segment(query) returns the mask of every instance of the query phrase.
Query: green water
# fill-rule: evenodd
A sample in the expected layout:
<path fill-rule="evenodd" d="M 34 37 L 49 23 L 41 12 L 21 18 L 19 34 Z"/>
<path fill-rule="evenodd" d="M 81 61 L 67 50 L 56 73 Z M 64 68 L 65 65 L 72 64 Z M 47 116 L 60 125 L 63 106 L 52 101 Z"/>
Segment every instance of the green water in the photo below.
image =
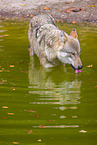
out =
<path fill-rule="evenodd" d="M 71 25 L 72 24 L 60 25 L 59 27 L 64 30 L 68 33 L 70 33 L 71 29 L 75 27 L 77 29 L 81 46 L 81 59 L 84 66 L 81 73 L 76 74 L 68 64 L 64 68 L 61 66 L 51 69 L 45 69 L 39 65 L 39 59 L 35 56 L 31 61 L 29 56 L 29 52 L 27 48 L 29 44 L 28 39 L 27 33 L 28 29 L 28 22 L 1 22 L 0 31 L 0 145 L 10 145 L 14 144 L 27 145 L 66 145 L 97 145 L 97 29 L 94 27 Z M 86 67 L 90 65 L 93 67 Z"/>

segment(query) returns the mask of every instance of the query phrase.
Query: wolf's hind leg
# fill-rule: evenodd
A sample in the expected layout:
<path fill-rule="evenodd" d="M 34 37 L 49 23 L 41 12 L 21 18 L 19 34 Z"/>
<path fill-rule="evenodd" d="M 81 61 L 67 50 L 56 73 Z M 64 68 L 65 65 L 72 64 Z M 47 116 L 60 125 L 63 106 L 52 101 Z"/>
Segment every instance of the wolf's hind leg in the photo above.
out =
<path fill-rule="evenodd" d="M 30 52 L 30 56 L 34 55 L 33 44 L 32 36 L 33 30 L 32 24 L 30 20 L 29 26 L 28 35 L 30 46 L 29 44 L 30 48 L 29 46 Z"/>
<path fill-rule="evenodd" d="M 34 55 L 34 51 L 32 45 L 30 45 L 30 56 L 33 56 Z"/>

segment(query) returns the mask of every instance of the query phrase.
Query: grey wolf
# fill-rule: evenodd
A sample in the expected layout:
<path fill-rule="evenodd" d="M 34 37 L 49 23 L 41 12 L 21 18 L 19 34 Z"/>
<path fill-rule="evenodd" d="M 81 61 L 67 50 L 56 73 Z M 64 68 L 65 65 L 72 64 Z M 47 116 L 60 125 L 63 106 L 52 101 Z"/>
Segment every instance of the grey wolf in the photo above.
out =
<path fill-rule="evenodd" d="M 39 57 L 40 63 L 42 66 L 46 68 L 56 66 L 61 64 L 65 64 L 67 63 L 71 65 L 71 66 L 74 70 L 78 70 L 82 68 L 82 63 L 80 57 L 80 53 L 81 51 L 77 33 L 76 29 L 73 29 L 69 35 L 64 31 L 59 29 L 56 24 L 54 19 L 51 15 L 47 14 L 41 14 L 43 15 L 38 15 L 33 17 L 30 21 L 29 26 L 28 35 L 30 46 L 30 54 L 31 56 L 35 54 Z"/>

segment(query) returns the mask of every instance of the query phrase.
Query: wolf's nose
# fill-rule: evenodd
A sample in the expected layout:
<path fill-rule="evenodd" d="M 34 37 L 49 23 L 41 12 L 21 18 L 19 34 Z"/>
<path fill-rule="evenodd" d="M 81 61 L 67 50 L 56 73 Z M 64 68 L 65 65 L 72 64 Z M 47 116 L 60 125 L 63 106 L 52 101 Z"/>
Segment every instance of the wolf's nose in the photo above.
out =
<path fill-rule="evenodd" d="M 84 66 L 80 65 L 79 64 L 78 69 L 82 69 L 83 67 Z"/>

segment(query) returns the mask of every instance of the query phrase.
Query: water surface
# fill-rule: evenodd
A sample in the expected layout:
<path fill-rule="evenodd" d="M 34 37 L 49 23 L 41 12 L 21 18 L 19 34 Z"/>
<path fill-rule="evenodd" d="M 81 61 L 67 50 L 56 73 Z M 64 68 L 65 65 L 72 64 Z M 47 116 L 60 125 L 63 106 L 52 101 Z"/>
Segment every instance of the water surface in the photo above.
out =
<path fill-rule="evenodd" d="M 39 145 L 37 144 L 46 145 L 83 145 L 96 145 L 97 143 L 97 29 L 94 27 L 89 27 L 84 25 L 80 26 L 69 24 L 59 25 L 60 29 L 64 30 L 69 34 L 72 29 L 75 28 L 77 29 L 81 46 L 81 59 L 84 66 L 81 73 L 76 74 L 68 64 L 65 67 L 61 66 L 51 69 L 45 69 L 40 66 L 38 58 L 35 55 L 31 60 L 29 56 L 29 52 L 27 48 L 29 44 L 27 35 L 28 31 L 28 22 L 24 22 L 1 22 L 0 31 L 0 145 L 10 145 L 14 144 L 29 145 Z"/>

